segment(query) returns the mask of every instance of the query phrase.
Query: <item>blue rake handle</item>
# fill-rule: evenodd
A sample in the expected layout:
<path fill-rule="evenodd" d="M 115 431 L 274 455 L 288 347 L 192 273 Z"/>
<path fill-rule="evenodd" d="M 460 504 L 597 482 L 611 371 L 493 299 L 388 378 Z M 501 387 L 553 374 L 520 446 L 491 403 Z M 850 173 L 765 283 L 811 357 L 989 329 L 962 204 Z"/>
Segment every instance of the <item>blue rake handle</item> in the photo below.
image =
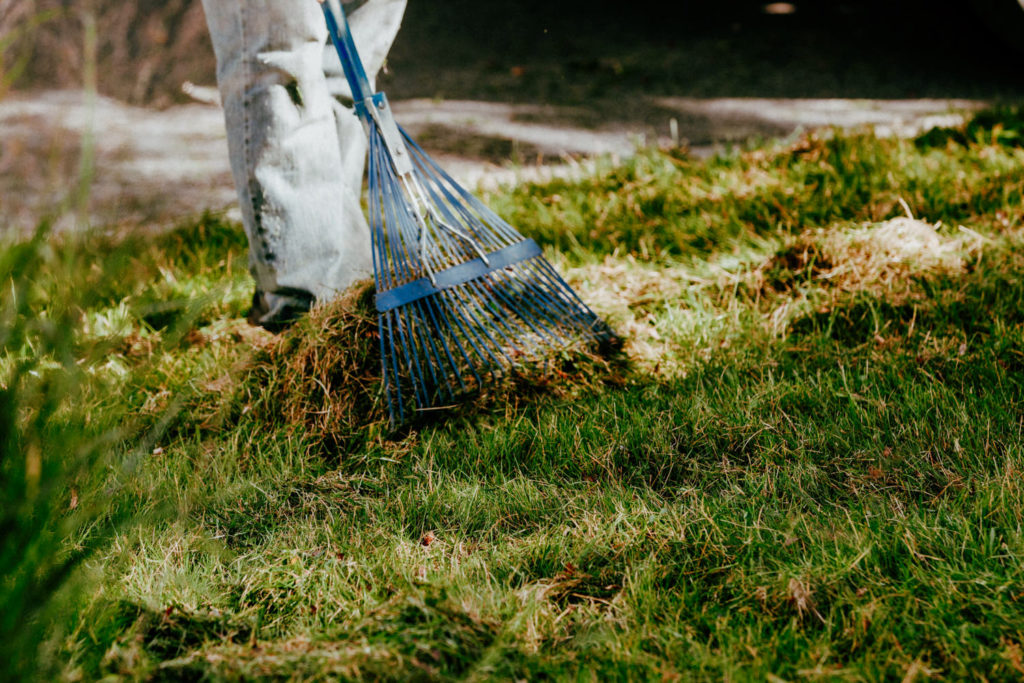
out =
<path fill-rule="evenodd" d="M 382 92 L 374 92 L 358 53 L 347 18 L 339 0 L 318 0 L 323 10 L 331 39 L 335 47 L 351 90 L 356 112 L 366 125 L 377 127 L 384 139 L 396 171 L 400 175 L 412 174 L 413 164 L 407 148 L 402 140 L 401 132 L 393 118 L 386 95 Z"/>
<path fill-rule="evenodd" d="M 321 4 L 325 17 L 331 39 L 337 51 L 358 112 L 363 118 L 367 118 L 368 114 L 365 110 L 364 102 L 374 94 L 356 47 L 348 21 L 339 0 L 318 0 Z"/>

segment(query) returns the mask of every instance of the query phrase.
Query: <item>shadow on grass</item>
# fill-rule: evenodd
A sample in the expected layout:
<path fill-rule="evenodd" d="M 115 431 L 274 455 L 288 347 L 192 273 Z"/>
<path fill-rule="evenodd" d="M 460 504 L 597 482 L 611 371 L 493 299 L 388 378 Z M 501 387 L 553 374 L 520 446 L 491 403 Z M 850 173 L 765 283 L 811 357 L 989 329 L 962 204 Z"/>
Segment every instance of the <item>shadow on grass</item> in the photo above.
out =
<path fill-rule="evenodd" d="M 338 624 L 326 622 L 316 639 L 281 640 L 283 634 L 260 628 L 262 619 L 272 616 L 263 611 L 249 619 L 192 614 L 171 607 L 159 612 L 128 603 L 120 605 L 118 620 L 126 627 L 120 641 L 124 644 L 113 649 L 107 668 L 121 660 L 135 673 L 149 669 L 149 676 L 157 680 L 216 677 L 221 670 L 259 676 L 314 677 L 338 675 L 379 680 L 432 680 L 443 672 L 448 676 L 466 673 L 496 640 L 501 626 L 468 611 L 449 596 L 444 588 L 426 587 L 416 595 L 401 594 L 383 602 L 354 623 L 343 618 Z M 255 593 L 249 597 L 254 605 L 262 604 L 266 597 Z"/>

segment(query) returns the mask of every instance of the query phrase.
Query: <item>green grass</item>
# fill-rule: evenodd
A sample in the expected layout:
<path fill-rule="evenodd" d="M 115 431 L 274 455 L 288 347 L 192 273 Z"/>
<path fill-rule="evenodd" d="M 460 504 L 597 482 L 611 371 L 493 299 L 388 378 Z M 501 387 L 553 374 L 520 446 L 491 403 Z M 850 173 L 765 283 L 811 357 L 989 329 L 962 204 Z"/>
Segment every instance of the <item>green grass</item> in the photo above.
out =
<path fill-rule="evenodd" d="M 99 244 L 94 240 L 60 242 L 33 281 L 41 316 L 68 297 L 78 301 L 74 352 L 88 431 L 116 435 L 118 445 L 96 471 L 67 475 L 82 505 L 101 506 L 108 519 L 65 531 L 65 546 L 105 533 L 85 554 L 83 585 L 65 597 L 63 629 L 47 650 L 67 676 L 144 678 L 615 679 L 904 679 L 930 676 L 1014 681 L 1024 674 L 1024 159 L 1009 111 L 951 133 L 902 142 L 860 133 L 809 136 L 790 146 L 764 146 L 699 162 L 654 150 L 580 180 L 507 189 L 487 199 L 544 246 L 575 287 L 628 338 L 622 361 L 609 367 L 566 361 L 543 387 L 525 387 L 392 438 L 373 412 L 324 420 L 324 411 L 353 399 L 343 378 L 329 376 L 345 313 L 325 310 L 276 341 L 240 321 L 249 293 L 240 228 L 210 216 L 158 239 Z M 903 200 L 915 216 L 941 226 L 894 233 Z M 8 345 L 5 368 L 34 355 L 30 344 Z M 358 376 L 374 359 L 345 355 L 336 362 Z"/>

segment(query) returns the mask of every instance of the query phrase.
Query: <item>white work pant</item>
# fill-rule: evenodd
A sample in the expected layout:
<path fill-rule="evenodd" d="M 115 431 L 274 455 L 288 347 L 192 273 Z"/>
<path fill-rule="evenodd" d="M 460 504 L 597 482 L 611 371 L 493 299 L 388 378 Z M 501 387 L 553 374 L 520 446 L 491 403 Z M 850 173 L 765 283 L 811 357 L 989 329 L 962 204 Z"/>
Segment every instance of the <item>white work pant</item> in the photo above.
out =
<path fill-rule="evenodd" d="M 325 20 L 316 0 L 202 0 L 216 56 L 218 83 L 225 114 L 231 163 L 250 251 L 250 269 L 257 285 L 253 304 L 262 325 L 290 319 L 317 301 L 329 300 L 355 281 L 371 275 L 370 233 L 359 202 L 366 151 L 366 135 L 352 110 L 338 99 L 350 98 L 337 57 L 328 41 Z M 375 80 L 401 23 L 407 0 L 369 0 L 349 16 L 355 40 L 371 80 Z"/>

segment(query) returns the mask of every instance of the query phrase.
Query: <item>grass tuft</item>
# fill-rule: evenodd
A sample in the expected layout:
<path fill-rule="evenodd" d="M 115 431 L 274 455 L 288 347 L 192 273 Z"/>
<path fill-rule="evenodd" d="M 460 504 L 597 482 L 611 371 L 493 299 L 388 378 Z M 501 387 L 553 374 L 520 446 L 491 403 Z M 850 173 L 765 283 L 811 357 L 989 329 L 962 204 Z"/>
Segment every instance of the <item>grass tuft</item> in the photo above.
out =
<path fill-rule="evenodd" d="M 981 111 L 961 126 L 952 128 L 934 128 L 919 135 L 915 140 L 915 144 L 921 149 L 945 147 L 951 144 L 968 147 L 972 144 L 985 145 L 995 145 L 1020 148 L 1024 146 L 1024 105 L 1005 105 Z"/>
<path fill-rule="evenodd" d="M 380 389 L 381 375 L 378 334 L 372 282 L 363 282 L 354 286 L 335 302 L 318 308 L 265 348 L 254 360 L 243 381 L 243 401 L 254 410 L 254 420 L 273 424 L 302 425 L 312 439 L 322 443 L 333 452 L 344 452 L 354 445 L 351 440 L 372 426 L 379 432 L 388 418 Z"/>

